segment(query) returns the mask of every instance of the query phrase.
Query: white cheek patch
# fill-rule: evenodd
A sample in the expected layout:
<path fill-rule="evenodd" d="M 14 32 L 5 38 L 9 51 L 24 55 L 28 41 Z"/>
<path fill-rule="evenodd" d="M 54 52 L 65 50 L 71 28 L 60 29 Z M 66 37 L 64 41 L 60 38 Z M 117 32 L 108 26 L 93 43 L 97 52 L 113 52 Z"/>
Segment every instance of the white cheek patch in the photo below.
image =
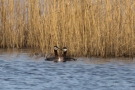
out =
<path fill-rule="evenodd" d="M 56 47 L 54 47 L 54 50 L 58 50 L 58 48 Z"/>
<path fill-rule="evenodd" d="M 63 49 L 64 52 L 68 50 L 67 49 Z"/>

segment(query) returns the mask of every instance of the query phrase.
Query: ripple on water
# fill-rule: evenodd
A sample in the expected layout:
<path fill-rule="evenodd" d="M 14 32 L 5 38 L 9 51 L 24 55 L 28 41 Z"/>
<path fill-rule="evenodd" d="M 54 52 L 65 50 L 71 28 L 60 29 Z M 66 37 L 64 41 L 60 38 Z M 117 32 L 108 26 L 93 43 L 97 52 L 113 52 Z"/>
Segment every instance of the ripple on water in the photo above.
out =
<path fill-rule="evenodd" d="M 1 84 L 0 85 L 0 90 L 18 90 L 22 89 L 23 90 L 134 90 L 135 86 L 135 64 L 130 63 L 116 62 L 106 62 L 104 63 L 100 61 L 100 63 L 93 63 L 93 60 L 97 60 L 94 58 L 95 59 L 92 58 L 87 61 L 80 59 L 77 61 L 62 63 L 57 63 L 45 61 L 43 59 L 45 58 L 38 58 L 38 60 L 33 59 L 29 57 L 26 53 L 24 55 L 23 53 L 16 57 L 11 55 L 10 54 L 11 60 L 8 60 L 8 58 L 3 58 L 8 56 L 5 53 L 5 57 L 4 55 L 0 56 L 0 80 Z M 100 60 L 99 58 L 96 62 Z"/>

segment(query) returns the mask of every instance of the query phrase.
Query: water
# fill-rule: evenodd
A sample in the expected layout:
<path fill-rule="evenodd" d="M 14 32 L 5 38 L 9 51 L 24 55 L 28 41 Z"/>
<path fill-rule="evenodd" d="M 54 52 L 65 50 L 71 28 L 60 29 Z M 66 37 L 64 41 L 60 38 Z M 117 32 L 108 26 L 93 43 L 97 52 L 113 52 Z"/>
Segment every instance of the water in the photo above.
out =
<path fill-rule="evenodd" d="M 44 57 L 28 56 L 30 55 L 26 52 L 16 53 L 17 52 L 10 53 L 6 52 L 0 54 L 0 90 L 135 90 L 135 64 L 134 60 L 128 61 L 128 59 L 126 60 L 121 60 L 109 59 L 107 60 L 95 58 L 86 59 L 82 58 L 78 58 L 78 61 L 72 61 L 64 63 L 60 62 L 61 63 L 56 63 L 48 61 L 44 61 Z"/>

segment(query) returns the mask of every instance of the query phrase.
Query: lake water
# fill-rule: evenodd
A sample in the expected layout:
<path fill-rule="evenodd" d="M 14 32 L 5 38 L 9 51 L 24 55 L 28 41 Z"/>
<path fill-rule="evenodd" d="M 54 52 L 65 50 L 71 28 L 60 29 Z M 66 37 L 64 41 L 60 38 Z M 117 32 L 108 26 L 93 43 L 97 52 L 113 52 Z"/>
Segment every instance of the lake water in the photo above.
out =
<path fill-rule="evenodd" d="M 4 52 L 0 51 L 0 90 L 135 90 L 135 60 L 129 59 L 113 59 L 89 58 L 80 58 L 79 57 L 77 61 L 73 61 L 62 63 L 63 62 L 56 63 L 49 61 L 45 61 L 43 57 L 31 56 L 30 56 L 29 52 L 25 51 L 19 52 Z"/>

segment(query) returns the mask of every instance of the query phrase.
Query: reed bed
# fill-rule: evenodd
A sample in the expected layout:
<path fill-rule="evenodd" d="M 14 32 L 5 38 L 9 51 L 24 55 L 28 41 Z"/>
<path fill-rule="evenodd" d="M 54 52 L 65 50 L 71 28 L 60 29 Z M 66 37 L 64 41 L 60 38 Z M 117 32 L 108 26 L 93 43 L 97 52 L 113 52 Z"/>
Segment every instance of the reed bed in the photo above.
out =
<path fill-rule="evenodd" d="M 133 57 L 135 54 L 135 0 L 0 0 L 0 48 L 26 48 L 37 49 L 44 54 L 53 53 L 53 46 L 56 45 L 61 48 L 65 45 L 68 49 L 68 55 L 73 56 L 99 56 L 104 57 L 113 56 L 117 57 L 124 56 L 128 56 Z"/>

